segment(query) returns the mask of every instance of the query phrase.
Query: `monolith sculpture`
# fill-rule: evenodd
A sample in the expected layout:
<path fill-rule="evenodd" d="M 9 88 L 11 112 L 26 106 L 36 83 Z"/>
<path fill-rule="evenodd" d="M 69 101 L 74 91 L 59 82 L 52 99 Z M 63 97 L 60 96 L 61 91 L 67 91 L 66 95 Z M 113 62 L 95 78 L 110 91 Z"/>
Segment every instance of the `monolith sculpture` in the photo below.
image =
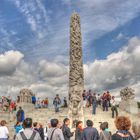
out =
<path fill-rule="evenodd" d="M 120 91 L 121 101 L 119 105 L 120 109 L 121 109 L 128 112 L 132 114 L 138 114 L 138 107 L 137 102 L 133 99 L 135 99 L 135 94 L 133 89 L 128 87 L 125 88 Z"/>
<path fill-rule="evenodd" d="M 77 13 L 73 13 L 71 17 L 70 28 L 70 63 L 69 80 L 69 117 L 71 120 L 71 127 L 74 127 L 76 122 L 79 120 L 83 120 L 83 112 L 82 99 L 82 95 L 84 87 L 84 79 L 83 68 L 82 51 L 82 45 L 81 30 L 80 21 L 80 17 Z"/>

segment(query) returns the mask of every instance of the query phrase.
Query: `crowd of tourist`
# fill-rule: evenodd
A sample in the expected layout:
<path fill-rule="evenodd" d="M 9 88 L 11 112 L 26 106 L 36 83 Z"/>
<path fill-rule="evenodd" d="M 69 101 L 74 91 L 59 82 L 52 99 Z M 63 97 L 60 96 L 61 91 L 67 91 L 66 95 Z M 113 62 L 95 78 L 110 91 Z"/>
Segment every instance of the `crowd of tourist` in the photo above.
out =
<path fill-rule="evenodd" d="M 3 111 L 8 112 L 12 112 L 12 114 L 15 110 L 16 111 L 17 104 L 16 101 L 14 101 L 9 97 L 4 96 L 0 96 L 0 110 Z"/>
<path fill-rule="evenodd" d="M 108 122 L 100 122 L 100 128 L 95 128 L 92 120 L 87 120 L 86 122 L 86 126 L 87 127 L 83 128 L 83 122 L 79 120 L 80 121 L 77 121 L 75 126 L 75 130 L 71 132 L 71 129 L 69 128 L 70 122 L 69 118 L 64 118 L 63 123 L 56 119 L 52 119 L 47 122 L 47 125 L 43 126 L 41 123 L 37 122 L 32 122 L 32 118 L 25 118 L 24 110 L 20 106 L 16 114 L 17 122 L 14 127 L 15 131 L 15 134 L 13 138 L 15 140 L 69 140 L 74 136 L 76 140 L 140 140 L 140 122 L 134 122 L 131 126 L 131 122 L 129 118 L 124 116 L 119 116 L 117 107 L 117 103 L 115 97 L 111 95 L 109 91 L 106 92 L 102 94 L 98 94 L 94 93 L 93 94 L 91 90 L 88 91 L 84 90 L 82 95 L 83 99 L 83 107 L 87 109 L 90 107 L 92 108 L 92 114 L 95 115 L 96 113 L 97 106 L 101 106 L 99 107 L 105 112 L 109 110 L 109 107 L 112 111 L 112 118 L 116 117 L 115 118 L 116 133 L 112 133 L 109 128 Z M 4 97 L 0 98 L 0 103 L 2 110 L 9 110 L 11 111 L 16 110 L 17 106 L 16 103 L 11 100 L 10 99 L 3 96 Z M 53 100 L 52 105 L 53 103 L 56 114 L 60 111 L 60 107 L 68 107 L 68 105 L 66 97 L 65 96 L 62 103 L 61 99 L 58 94 L 57 94 Z M 48 108 L 49 104 L 49 101 L 47 97 L 45 99 L 41 100 L 40 98 L 36 98 L 34 94 L 32 97 L 32 104 L 34 104 L 35 108 Z M 6 121 L 2 120 L 1 122 L 0 120 L 0 140 L 8 140 L 10 135 L 8 129 L 6 125 Z M 18 98 L 18 101 L 20 101 L 20 98 Z"/>
<path fill-rule="evenodd" d="M 118 116 L 118 112 L 117 105 L 118 105 L 116 101 L 115 96 L 111 96 L 110 92 L 109 91 L 105 92 L 102 94 L 91 93 L 93 92 L 90 90 L 86 92 L 86 90 L 84 90 L 82 95 L 83 99 L 83 105 L 84 109 L 85 107 L 89 108 L 87 107 L 92 107 L 92 114 L 94 115 L 96 114 L 96 110 L 98 106 L 102 107 L 103 112 L 104 111 L 108 111 L 110 106 L 112 113 L 112 118 L 115 118 L 113 117 Z"/>
<path fill-rule="evenodd" d="M 98 106 L 102 107 L 103 112 L 104 111 L 108 111 L 109 109 L 109 107 L 111 107 L 112 113 L 112 118 L 115 118 L 113 117 L 118 116 L 117 104 L 116 100 L 114 96 L 111 96 L 110 92 L 108 91 L 102 94 L 97 94 L 88 89 L 88 91 L 84 90 L 82 95 L 83 99 L 83 107 L 89 109 L 87 108 L 92 107 L 92 114 L 95 115 Z M 0 110 L 4 111 L 15 112 L 17 107 L 17 103 L 21 102 L 20 101 L 20 97 L 18 96 L 16 101 L 11 100 L 10 97 L 7 97 L 3 96 L 1 97 L 0 98 Z M 38 98 L 34 95 L 33 94 L 31 101 L 32 99 L 32 105 L 33 103 L 36 109 L 44 108 L 48 108 L 50 105 L 51 107 L 50 102 L 48 97 L 44 98 L 45 99 Z M 59 112 L 61 107 L 68 107 L 68 103 L 66 97 L 62 98 L 64 99 L 62 101 L 58 94 L 57 94 L 54 99 L 53 98 L 52 104 L 54 107 L 55 112 L 57 113 Z"/>
<path fill-rule="evenodd" d="M 15 134 L 13 138 L 15 140 L 69 140 L 74 136 L 75 136 L 75 140 L 140 140 L 140 122 L 133 122 L 131 126 L 131 121 L 128 117 L 122 116 L 118 116 L 115 120 L 116 132 L 114 133 L 111 132 L 108 125 L 108 122 L 101 122 L 99 132 L 97 127 L 96 129 L 92 120 L 87 120 L 86 122 L 86 126 L 84 129 L 82 121 L 77 121 L 75 130 L 73 131 L 69 128 L 70 122 L 69 118 L 65 118 L 63 121 L 63 124 L 58 121 L 60 120 L 53 118 L 55 119 L 52 119 L 47 122 L 47 126 L 43 127 L 43 125 L 37 122 L 32 122 L 32 118 L 27 118 L 22 122 L 17 121 L 16 125 L 14 126 L 15 130 Z M 8 140 L 10 135 L 10 133 L 6 125 L 6 121 L 2 120 L 1 122 L 0 120 L 0 140 Z"/>
<path fill-rule="evenodd" d="M 43 108 L 48 108 L 49 106 L 49 100 L 47 96 L 45 99 L 41 100 L 41 98 L 36 98 L 36 97 L 34 94 L 32 97 L 32 102 L 35 106 L 36 109 Z M 60 107 L 68 107 L 68 105 L 66 97 L 64 97 L 63 102 L 63 104 L 61 100 L 61 99 L 58 94 L 57 94 L 55 98 L 53 99 L 53 103 L 51 103 L 55 106 L 54 107 L 56 113 L 59 112 Z"/>

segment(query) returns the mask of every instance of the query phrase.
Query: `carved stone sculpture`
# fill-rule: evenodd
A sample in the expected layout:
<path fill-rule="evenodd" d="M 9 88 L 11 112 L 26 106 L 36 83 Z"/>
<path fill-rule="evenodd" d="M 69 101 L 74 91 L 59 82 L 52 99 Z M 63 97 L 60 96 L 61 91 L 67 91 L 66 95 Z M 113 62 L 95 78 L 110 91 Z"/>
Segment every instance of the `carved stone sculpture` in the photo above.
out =
<path fill-rule="evenodd" d="M 69 80 L 69 116 L 71 120 L 72 124 L 73 127 L 74 123 L 75 122 L 79 120 L 83 120 L 83 114 L 82 99 L 82 95 L 84 87 L 84 80 L 83 69 L 82 52 L 82 45 L 81 32 L 80 21 L 80 17 L 77 13 L 73 13 L 71 17 L 70 30 L 70 63 Z"/>
<path fill-rule="evenodd" d="M 122 89 L 120 92 L 121 100 L 134 100 L 135 96 L 134 91 L 132 88 L 125 87 L 127 88 Z"/>
<path fill-rule="evenodd" d="M 22 89 L 20 92 L 20 102 L 31 103 L 32 101 L 33 92 L 31 90 L 27 89 Z"/>
<path fill-rule="evenodd" d="M 119 105 L 121 109 L 128 112 L 133 114 L 137 114 L 138 113 L 138 109 L 137 102 L 134 100 L 135 98 L 134 90 L 131 88 L 127 87 L 123 89 L 120 91 L 121 100 L 120 105 Z"/>

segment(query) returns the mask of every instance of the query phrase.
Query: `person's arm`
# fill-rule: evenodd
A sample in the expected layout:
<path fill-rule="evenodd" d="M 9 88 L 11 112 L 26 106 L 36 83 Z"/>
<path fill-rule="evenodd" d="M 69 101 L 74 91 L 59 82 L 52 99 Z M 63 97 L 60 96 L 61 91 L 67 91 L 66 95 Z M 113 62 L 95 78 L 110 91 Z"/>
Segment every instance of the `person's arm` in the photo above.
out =
<path fill-rule="evenodd" d="M 85 140 L 84 135 L 84 130 L 81 135 L 81 140 Z"/>
<path fill-rule="evenodd" d="M 59 140 L 65 140 L 61 129 L 59 135 Z"/>
<path fill-rule="evenodd" d="M 94 140 L 99 140 L 99 134 L 96 128 L 95 131 L 95 135 Z"/>
<path fill-rule="evenodd" d="M 9 137 L 9 132 L 7 127 L 5 125 L 5 132 L 8 137 Z"/>
<path fill-rule="evenodd" d="M 100 133 L 99 140 L 103 140 L 103 135 L 101 131 Z"/>
<path fill-rule="evenodd" d="M 66 134 L 68 138 L 72 137 L 74 133 L 73 131 L 72 133 L 68 127 L 65 131 L 66 131 Z"/>

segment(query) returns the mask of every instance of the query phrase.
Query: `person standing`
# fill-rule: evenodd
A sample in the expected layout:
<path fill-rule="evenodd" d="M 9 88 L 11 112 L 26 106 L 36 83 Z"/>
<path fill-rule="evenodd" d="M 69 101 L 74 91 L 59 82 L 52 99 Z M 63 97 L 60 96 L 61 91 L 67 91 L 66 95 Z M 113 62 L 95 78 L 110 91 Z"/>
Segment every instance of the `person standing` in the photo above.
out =
<path fill-rule="evenodd" d="M 44 130 L 43 125 L 39 123 L 39 132 L 41 139 L 42 140 L 44 140 Z"/>
<path fill-rule="evenodd" d="M 114 96 L 112 96 L 111 105 L 112 114 L 112 118 L 114 118 L 114 113 L 116 113 L 116 118 L 118 115 L 117 104 Z"/>
<path fill-rule="evenodd" d="M 24 129 L 25 130 L 17 134 L 15 140 L 24 140 L 28 139 L 37 140 L 41 140 L 41 138 L 38 132 L 33 130 L 32 129 L 32 119 L 30 118 L 26 118 L 23 123 Z"/>
<path fill-rule="evenodd" d="M 110 103 L 111 99 L 111 95 L 109 91 L 107 91 L 106 96 L 108 103 L 108 107 L 111 107 L 111 101 Z"/>
<path fill-rule="evenodd" d="M 63 99 L 64 103 L 63 107 L 67 108 L 68 106 L 66 97 L 64 97 L 64 101 Z"/>
<path fill-rule="evenodd" d="M 23 128 L 20 122 L 17 122 L 15 126 L 14 125 L 15 131 L 16 134 L 24 130 L 23 129 Z"/>
<path fill-rule="evenodd" d="M 83 97 L 83 106 L 85 109 L 87 102 L 86 90 L 83 90 L 82 99 Z"/>
<path fill-rule="evenodd" d="M 18 110 L 16 115 L 17 117 L 17 122 L 23 122 L 24 120 L 24 111 L 21 106 L 20 108 L 19 106 L 19 110 Z"/>
<path fill-rule="evenodd" d="M 96 93 L 94 93 L 92 97 L 92 114 L 94 114 L 95 116 L 96 112 L 97 102 Z"/>
<path fill-rule="evenodd" d="M 65 140 L 71 140 L 69 139 L 73 136 L 74 132 L 71 132 L 69 127 L 68 127 L 70 124 L 70 120 L 67 118 L 66 117 L 63 121 L 64 125 L 63 123 L 62 130 L 64 137 Z"/>
<path fill-rule="evenodd" d="M 103 105 L 103 111 L 108 111 L 108 102 L 107 97 L 105 92 L 102 97 Z"/>
<path fill-rule="evenodd" d="M 128 117 L 122 116 L 120 116 L 116 118 L 115 123 L 117 130 L 117 132 L 113 134 L 111 139 L 114 140 L 134 140 L 134 139 L 131 133 L 130 134 L 131 123 L 130 119 Z"/>
<path fill-rule="evenodd" d="M 78 121 L 76 124 L 75 136 L 75 140 L 81 140 L 81 136 L 83 131 L 82 125 L 82 121 Z"/>
<path fill-rule="evenodd" d="M 49 100 L 48 102 L 48 97 L 46 97 L 44 101 L 45 108 L 48 108 Z"/>
<path fill-rule="evenodd" d="M 51 127 L 51 121 L 50 119 L 47 123 L 47 125 L 44 129 L 44 140 L 48 140 L 48 132 Z"/>
<path fill-rule="evenodd" d="M 102 122 L 104 123 L 101 123 L 100 128 L 101 132 L 100 130 L 100 139 L 98 140 L 111 140 L 111 133 L 108 131 L 106 131 L 106 122 Z"/>
<path fill-rule="evenodd" d="M 61 103 L 61 99 L 60 99 L 58 94 L 57 94 L 53 101 L 53 104 L 55 108 L 55 111 L 56 113 L 59 112 L 59 108 Z"/>
<path fill-rule="evenodd" d="M 93 122 L 91 120 L 87 120 L 86 123 L 87 126 L 83 131 L 82 135 L 81 140 L 98 140 L 99 139 L 99 135 L 97 129 L 93 127 Z"/>
<path fill-rule="evenodd" d="M 97 94 L 97 98 L 96 96 L 97 100 L 97 106 L 100 105 L 101 105 L 101 98 L 100 94 Z"/>
<path fill-rule="evenodd" d="M 35 93 L 32 97 L 32 104 L 36 105 L 34 104 L 36 104 L 36 98 Z"/>
<path fill-rule="evenodd" d="M 58 119 L 51 119 L 51 127 L 48 131 L 48 140 L 64 140 L 64 137 L 61 129 L 59 128 L 58 127 L 59 122 Z"/>
<path fill-rule="evenodd" d="M 0 123 L 0 140 L 8 140 L 9 136 L 9 132 L 7 127 L 4 125 L 6 125 L 6 121 L 4 120 L 3 119 Z"/>
<path fill-rule="evenodd" d="M 140 140 L 140 122 L 133 122 L 132 127 L 133 132 L 134 134 L 135 140 Z"/>

